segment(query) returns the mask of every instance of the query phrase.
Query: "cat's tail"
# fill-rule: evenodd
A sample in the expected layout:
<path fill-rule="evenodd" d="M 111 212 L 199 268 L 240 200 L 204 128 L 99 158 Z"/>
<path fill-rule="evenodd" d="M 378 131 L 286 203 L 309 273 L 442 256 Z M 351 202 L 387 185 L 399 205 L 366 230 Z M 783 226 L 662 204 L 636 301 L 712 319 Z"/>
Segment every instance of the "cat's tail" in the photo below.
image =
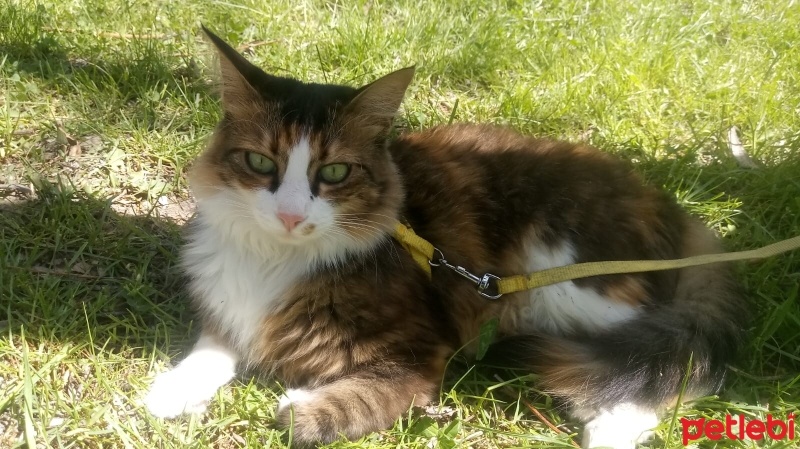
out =
<path fill-rule="evenodd" d="M 685 399 L 717 391 L 722 386 L 727 364 L 732 360 L 740 344 L 747 317 L 744 301 L 727 265 L 715 264 L 679 270 L 675 297 L 666 304 L 651 306 L 636 318 L 619 324 L 595 335 L 577 336 L 525 335 L 506 338 L 494 344 L 487 355 L 492 364 L 500 363 L 532 370 L 541 376 L 541 384 L 546 391 L 567 401 L 577 414 L 589 413 L 624 403 L 632 403 L 651 409 L 673 405 L 683 390 Z M 705 230 L 698 230 L 682 251 L 684 256 L 716 252 L 716 240 L 706 236 Z"/>

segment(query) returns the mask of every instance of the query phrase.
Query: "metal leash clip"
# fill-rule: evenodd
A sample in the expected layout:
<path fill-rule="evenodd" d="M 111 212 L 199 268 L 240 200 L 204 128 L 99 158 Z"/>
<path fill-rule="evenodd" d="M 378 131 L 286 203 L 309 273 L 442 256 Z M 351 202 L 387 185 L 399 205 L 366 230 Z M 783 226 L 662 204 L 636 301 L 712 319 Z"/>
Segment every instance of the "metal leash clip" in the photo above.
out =
<path fill-rule="evenodd" d="M 480 295 L 490 299 L 497 299 L 501 297 L 497 283 L 501 278 L 490 273 L 484 274 L 480 277 L 470 272 L 463 267 L 449 264 L 440 249 L 434 247 L 434 251 L 439 254 L 438 263 L 431 260 L 427 261 L 433 267 L 443 266 L 448 268 L 477 285 L 477 290 Z"/>

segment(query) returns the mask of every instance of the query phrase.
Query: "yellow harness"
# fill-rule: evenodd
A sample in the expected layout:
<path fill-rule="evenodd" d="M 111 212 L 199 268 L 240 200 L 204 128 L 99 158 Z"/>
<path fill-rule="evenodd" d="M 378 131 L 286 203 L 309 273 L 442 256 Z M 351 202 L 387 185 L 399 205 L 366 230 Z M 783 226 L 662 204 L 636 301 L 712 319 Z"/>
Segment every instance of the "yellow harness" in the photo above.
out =
<path fill-rule="evenodd" d="M 504 278 L 488 273 L 478 276 L 459 266 L 449 264 L 440 250 L 401 223 L 396 223 L 394 237 L 409 251 L 415 262 L 432 278 L 431 267 L 445 266 L 476 284 L 478 291 L 481 295 L 490 299 L 496 299 L 506 294 L 537 288 L 570 280 L 601 275 L 655 271 L 683 268 L 714 263 L 744 260 L 763 259 L 800 248 L 800 236 L 787 239 L 757 249 L 726 253 L 699 255 L 680 259 L 662 260 L 605 261 L 580 263 L 538 271 L 525 275 L 516 275 Z M 434 260 L 435 253 L 439 256 Z"/>

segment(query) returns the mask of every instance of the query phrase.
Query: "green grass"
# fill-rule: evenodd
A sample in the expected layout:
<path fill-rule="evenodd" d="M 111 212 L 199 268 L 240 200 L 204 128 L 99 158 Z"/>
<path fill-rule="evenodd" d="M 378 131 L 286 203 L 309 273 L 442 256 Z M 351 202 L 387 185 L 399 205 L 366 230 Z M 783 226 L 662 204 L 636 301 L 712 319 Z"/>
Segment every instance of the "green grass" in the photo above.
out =
<path fill-rule="evenodd" d="M 139 401 L 153 375 L 181 356 L 196 334 L 175 259 L 181 241 L 180 224 L 191 212 L 183 173 L 220 116 L 206 64 L 210 52 L 198 34 L 201 21 L 247 51 L 249 58 L 272 72 L 311 80 L 359 84 L 406 65 L 417 64 L 418 73 L 406 101 L 400 125 L 414 130 L 451 120 L 505 123 L 528 133 L 586 141 L 634 161 L 651 182 L 661 185 L 723 235 L 729 250 L 753 248 L 800 232 L 800 5 L 783 0 L 721 1 L 554 1 L 374 2 L 273 1 L 229 2 L 0 0 L 0 267 L 0 448 L 29 447 L 278 447 L 281 433 L 271 429 L 280 384 L 245 376 L 220 392 L 206 416 L 164 421 L 149 417 Z M 445 414 L 411 414 L 389 431 L 332 447 L 424 447 L 435 437 L 442 447 L 567 447 L 581 429 L 538 391 L 533 377 L 505 372 L 506 386 L 488 372 L 455 360 L 441 391 Z M 740 266 L 739 274 L 753 305 L 750 339 L 742 358 L 732 365 L 725 393 L 679 407 L 678 417 L 784 414 L 800 410 L 800 253 Z M 733 125 L 759 169 L 741 169 L 730 155 L 726 134 Z M 679 428 L 670 431 L 671 414 L 667 414 L 650 447 L 681 448 Z M 547 429 L 521 400 L 534 404 L 563 434 Z M 753 447 L 753 443 L 722 440 L 715 447 Z"/>

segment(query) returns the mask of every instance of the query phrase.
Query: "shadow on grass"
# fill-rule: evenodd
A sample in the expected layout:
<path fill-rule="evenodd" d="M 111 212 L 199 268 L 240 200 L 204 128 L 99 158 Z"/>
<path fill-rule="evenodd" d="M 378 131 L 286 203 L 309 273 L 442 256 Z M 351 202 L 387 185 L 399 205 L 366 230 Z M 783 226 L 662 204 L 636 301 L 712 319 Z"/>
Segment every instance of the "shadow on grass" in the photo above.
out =
<path fill-rule="evenodd" d="M 111 121 L 123 108 L 148 123 L 152 129 L 157 123 L 157 110 L 165 95 L 182 99 L 183 102 L 192 103 L 197 98 L 210 98 L 210 87 L 203 77 L 200 69 L 192 57 L 182 55 L 180 41 L 172 37 L 157 37 L 136 35 L 112 37 L 114 33 L 95 33 L 90 30 L 73 30 L 66 26 L 61 30 L 48 26 L 47 11 L 42 5 L 35 8 L 6 4 L 0 11 L 0 33 L 0 73 L 13 81 L 18 74 L 21 83 L 38 79 L 31 93 L 27 85 L 17 86 L 16 91 L 29 94 L 20 98 L 21 102 L 41 98 L 40 90 L 48 91 L 52 95 L 73 95 L 78 96 L 88 117 L 96 120 L 106 114 Z"/>
<path fill-rule="evenodd" d="M 83 343 L 90 337 L 96 342 L 104 342 L 110 351 L 122 346 L 152 348 L 155 341 L 174 335 L 176 341 L 186 341 L 191 316 L 185 305 L 182 277 L 176 268 L 181 232 L 177 224 L 151 217 L 122 216 L 113 210 L 110 202 L 75 193 L 67 193 L 52 186 L 45 186 L 33 200 L 0 203 L 0 293 L 5 324 L 15 334 L 23 328 L 29 337 L 50 341 Z"/>
<path fill-rule="evenodd" d="M 0 18 L 5 25 L 13 22 L 14 26 L 0 26 L 0 52 L 22 72 L 44 79 L 52 80 L 62 75 L 84 76 L 105 82 L 110 79 L 118 82 L 118 89 L 126 93 L 126 75 L 132 73 L 143 79 L 140 83 L 151 85 L 170 81 L 191 75 L 187 72 L 177 71 L 168 63 L 175 55 L 165 54 L 165 50 L 173 49 L 173 40 L 166 36 L 161 38 L 147 35 L 117 35 L 113 33 L 99 34 L 88 31 L 74 30 L 65 25 L 62 30 L 48 26 L 47 12 L 42 6 L 33 10 L 7 4 L 4 12 L 0 12 Z M 115 51 L 115 47 L 120 47 L 125 51 Z M 86 54 L 77 53 L 79 49 Z"/>

